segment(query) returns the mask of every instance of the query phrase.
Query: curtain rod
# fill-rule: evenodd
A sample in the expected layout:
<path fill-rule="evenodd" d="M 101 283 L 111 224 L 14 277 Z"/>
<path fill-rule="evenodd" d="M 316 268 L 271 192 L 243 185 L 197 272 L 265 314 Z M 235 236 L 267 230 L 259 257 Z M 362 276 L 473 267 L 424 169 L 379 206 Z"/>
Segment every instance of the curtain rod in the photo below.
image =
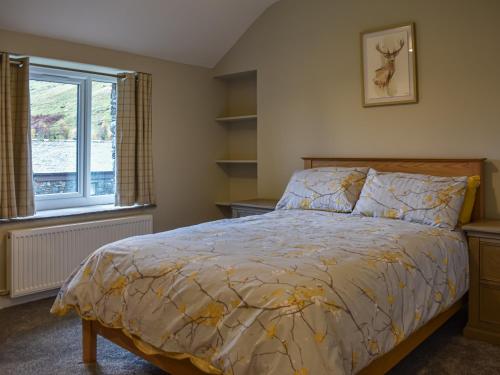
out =
<path fill-rule="evenodd" d="M 30 66 L 40 67 L 45 68 L 49 68 L 63 70 L 77 72 L 81 73 L 94 74 L 112 77 L 119 78 L 125 77 L 125 73 L 114 74 L 108 73 L 103 73 L 85 70 L 68 68 L 62 67 L 58 67 L 49 65 L 30 63 Z M 22 65 L 22 62 L 17 60 L 11 60 L 10 63 L 13 64 L 18 65 Z"/>

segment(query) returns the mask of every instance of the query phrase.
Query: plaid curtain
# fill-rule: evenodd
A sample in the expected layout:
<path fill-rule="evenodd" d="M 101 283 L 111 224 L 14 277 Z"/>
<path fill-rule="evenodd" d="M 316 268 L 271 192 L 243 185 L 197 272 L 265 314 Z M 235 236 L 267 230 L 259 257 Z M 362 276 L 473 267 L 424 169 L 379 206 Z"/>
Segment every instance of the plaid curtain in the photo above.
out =
<path fill-rule="evenodd" d="M 0 72 L 0 219 L 4 219 L 25 216 L 30 216 L 34 214 L 34 201 L 31 154 L 30 111 L 29 88 L 29 58 L 19 60 L 20 64 L 12 64 L 7 53 L 1 53 Z"/>
<path fill-rule="evenodd" d="M 116 205 L 123 206 L 138 204 L 155 204 L 152 153 L 152 78 L 150 74 L 142 73 L 128 73 L 118 78 L 117 87 L 117 112 L 116 135 Z"/>

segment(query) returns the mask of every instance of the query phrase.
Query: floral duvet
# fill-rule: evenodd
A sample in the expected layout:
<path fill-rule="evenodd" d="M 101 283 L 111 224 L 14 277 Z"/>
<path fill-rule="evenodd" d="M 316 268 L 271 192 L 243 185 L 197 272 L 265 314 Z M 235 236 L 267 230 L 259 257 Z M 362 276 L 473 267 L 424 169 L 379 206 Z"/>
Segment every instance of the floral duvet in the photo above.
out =
<path fill-rule="evenodd" d="M 190 358 L 193 363 L 206 372 L 241 375 L 246 374 L 312 375 L 356 373 L 378 356 L 388 351 L 429 320 L 458 300 L 468 288 L 468 262 L 466 242 L 462 233 L 398 220 L 365 217 L 317 211 L 288 210 L 237 219 L 216 221 L 151 235 L 130 238 L 107 245 L 94 252 L 66 282 L 60 291 L 52 309 L 52 313 L 63 314 L 74 308 L 84 319 L 96 319 L 105 326 L 121 329 L 124 333 L 146 345 L 142 350 L 153 350 L 175 358 Z"/>

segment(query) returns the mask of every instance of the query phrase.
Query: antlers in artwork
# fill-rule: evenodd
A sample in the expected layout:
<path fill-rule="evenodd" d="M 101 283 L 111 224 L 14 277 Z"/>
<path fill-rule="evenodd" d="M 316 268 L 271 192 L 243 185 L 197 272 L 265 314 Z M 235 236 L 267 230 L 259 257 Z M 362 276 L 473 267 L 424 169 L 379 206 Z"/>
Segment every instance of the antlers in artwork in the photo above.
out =
<path fill-rule="evenodd" d="M 405 43 L 403 39 L 401 39 L 400 42 L 400 47 L 392 51 L 388 49 L 386 51 L 382 50 L 379 43 L 377 43 L 376 48 L 376 50 L 380 52 L 383 56 L 389 59 L 390 58 L 395 58 L 401 50 L 403 47 Z"/>

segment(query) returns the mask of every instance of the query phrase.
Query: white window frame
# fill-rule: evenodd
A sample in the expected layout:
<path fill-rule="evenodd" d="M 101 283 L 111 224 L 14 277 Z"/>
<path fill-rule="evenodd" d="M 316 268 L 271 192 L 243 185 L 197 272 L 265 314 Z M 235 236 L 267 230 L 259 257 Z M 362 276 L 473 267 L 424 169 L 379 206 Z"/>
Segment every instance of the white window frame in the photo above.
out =
<path fill-rule="evenodd" d="M 91 144 L 92 90 L 92 82 L 96 81 L 116 84 L 116 78 L 97 74 L 74 71 L 64 69 L 37 67 L 30 67 L 30 79 L 63 83 L 78 84 L 77 125 L 77 183 L 78 191 L 74 193 L 64 193 L 35 195 L 35 202 L 37 211 L 89 206 L 115 203 L 115 194 L 95 196 L 90 196 L 91 188 Z"/>

